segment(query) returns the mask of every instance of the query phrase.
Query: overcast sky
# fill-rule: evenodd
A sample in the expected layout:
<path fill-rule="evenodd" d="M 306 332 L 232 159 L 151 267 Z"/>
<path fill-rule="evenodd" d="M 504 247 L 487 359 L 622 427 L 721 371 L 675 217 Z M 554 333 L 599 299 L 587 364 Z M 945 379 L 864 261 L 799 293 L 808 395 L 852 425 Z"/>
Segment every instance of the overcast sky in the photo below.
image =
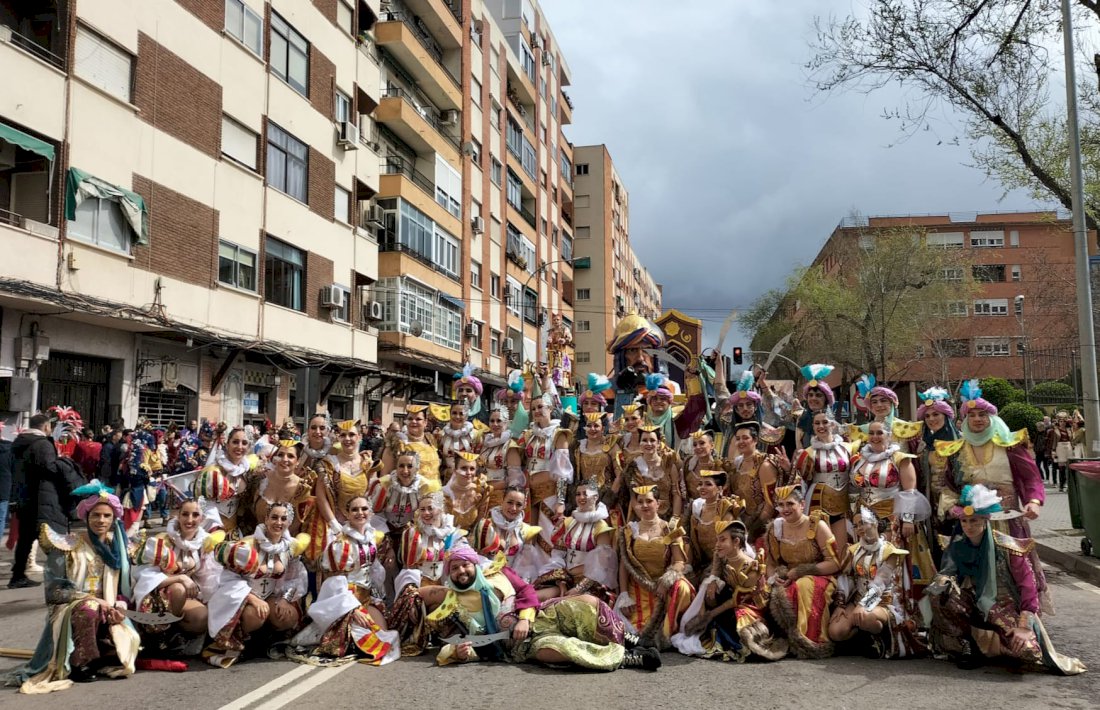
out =
<path fill-rule="evenodd" d="M 882 118 L 883 110 L 903 98 L 898 90 L 821 96 L 809 86 L 805 70 L 814 14 L 845 14 L 864 5 L 856 0 L 543 0 L 542 5 L 572 71 L 575 122 L 564 130 L 575 145 L 606 143 L 630 196 L 630 235 L 635 249 L 664 289 L 664 305 L 704 317 L 711 345 L 729 308 L 744 308 L 765 290 L 781 285 L 794 266 L 809 263 L 838 222 L 854 209 L 865 215 L 1011 210 L 1035 207 L 1026 195 L 1014 194 L 1001 201 L 1003 189 L 970 166 L 967 147 L 949 145 L 963 125 L 948 114 L 932 129 L 900 143 L 899 125 Z M 747 339 L 734 333 L 727 339 L 727 349 Z"/>

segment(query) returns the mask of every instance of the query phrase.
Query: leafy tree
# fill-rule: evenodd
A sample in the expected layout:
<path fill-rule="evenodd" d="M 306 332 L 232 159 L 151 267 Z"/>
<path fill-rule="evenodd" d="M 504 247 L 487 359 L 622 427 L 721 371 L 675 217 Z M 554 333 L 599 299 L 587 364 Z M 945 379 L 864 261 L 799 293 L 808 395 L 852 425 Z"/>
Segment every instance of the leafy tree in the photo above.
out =
<path fill-rule="evenodd" d="M 1001 378 L 985 378 L 980 380 L 980 386 L 982 390 L 982 397 L 996 406 L 1000 410 L 1012 403 L 1021 402 L 1026 398 L 1023 390 L 1016 387 L 1006 380 Z"/>
<path fill-rule="evenodd" d="M 1041 409 L 1023 402 L 1010 402 L 998 413 L 1010 430 L 1015 431 L 1026 428 L 1032 441 L 1036 440 L 1037 432 L 1037 423 L 1043 419 L 1044 414 Z"/>
<path fill-rule="evenodd" d="M 932 116 L 946 106 L 965 118 L 964 140 L 969 141 L 976 166 L 1008 189 L 1024 188 L 1040 199 L 1053 199 L 1068 209 L 1071 205 L 1067 134 L 1061 101 L 1051 101 L 1052 86 L 1060 96 L 1063 71 L 1060 0 L 872 0 L 861 17 L 817 18 L 814 55 L 807 65 L 816 88 L 822 91 L 854 90 L 869 93 L 891 84 L 906 89 L 906 105 L 886 109 L 887 118 L 898 120 L 905 135 L 931 128 Z M 1100 214 L 1100 96 L 1095 87 L 1096 75 L 1079 72 L 1079 112 L 1086 191 L 1085 209 L 1092 228 Z M 1078 29 L 1094 30 L 1100 20 L 1100 1 L 1075 0 Z M 1100 74 L 1099 53 L 1086 61 Z"/>
<path fill-rule="evenodd" d="M 1074 406 L 1077 398 L 1074 388 L 1068 383 L 1054 381 L 1039 383 L 1030 388 L 1028 394 L 1030 401 L 1046 406 L 1070 408 Z"/>

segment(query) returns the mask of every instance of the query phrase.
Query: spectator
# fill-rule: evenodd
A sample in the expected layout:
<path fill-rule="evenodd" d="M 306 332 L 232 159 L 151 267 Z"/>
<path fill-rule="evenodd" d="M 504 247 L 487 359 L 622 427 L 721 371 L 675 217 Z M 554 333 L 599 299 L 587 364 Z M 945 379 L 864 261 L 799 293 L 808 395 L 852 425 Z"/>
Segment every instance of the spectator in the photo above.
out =
<path fill-rule="evenodd" d="M 25 575 L 33 543 L 38 539 L 39 524 L 46 524 L 61 535 L 68 532 L 69 512 L 71 508 L 70 492 L 85 483 L 77 466 L 71 459 L 59 456 L 50 435 L 53 429 L 50 417 L 44 414 L 35 414 L 30 419 L 28 429 L 19 434 L 12 446 L 12 455 L 15 462 L 13 479 L 20 490 L 18 540 L 9 588 L 21 588 L 37 586 L 41 583 L 30 579 Z"/>
<path fill-rule="evenodd" d="M 11 498 L 13 483 L 13 467 L 12 442 L 0 438 L 0 541 L 3 540 L 7 524 L 9 503 Z"/>
<path fill-rule="evenodd" d="M 1036 422 L 1037 435 L 1034 442 L 1034 453 L 1037 466 L 1040 470 L 1041 474 L 1046 481 L 1049 467 L 1049 440 L 1047 434 L 1047 424 L 1043 421 Z"/>
<path fill-rule="evenodd" d="M 122 436 L 122 432 L 117 429 L 113 429 L 104 441 L 100 450 L 98 476 L 99 480 L 103 482 L 107 485 L 114 485 L 117 471 L 117 451 L 119 447 Z"/>
<path fill-rule="evenodd" d="M 82 437 L 76 444 L 72 457 L 73 461 L 78 465 L 84 478 L 90 480 L 96 477 L 98 470 L 102 444 L 94 440 L 92 429 L 85 429 Z"/>
<path fill-rule="evenodd" d="M 380 461 L 385 443 L 381 433 L 381 428 L 377 423 L 373 423 L 366 427 L 366 432 L 360 447 L 361 451 L 370 450 L 373 461 Z"/>

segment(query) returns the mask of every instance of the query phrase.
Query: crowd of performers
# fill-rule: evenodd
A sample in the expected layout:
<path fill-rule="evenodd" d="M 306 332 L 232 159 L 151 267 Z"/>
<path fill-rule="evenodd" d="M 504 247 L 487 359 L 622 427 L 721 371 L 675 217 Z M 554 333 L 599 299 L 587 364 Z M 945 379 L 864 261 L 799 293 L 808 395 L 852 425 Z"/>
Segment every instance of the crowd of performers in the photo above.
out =
<path fill-rule="evenodd" d="M 127 526 L 120 498 L 97 481 L 77 491 L 80 525 L 66 532 L 43 526 L 49 619 L 34 657 L 17 676 L 24 692 L 44 692 L 77 682 L 132 674 L 140 656 L 165 660 L 196 655 L 221 668 L 259 654 L 321 665 L 359 662 L 376 665 L 431 651 L 440 665 L 491 660 L 569 664 L 591 669 L 658 668 L 663 650 L 726 661 L 820 658 L 839 653 L 899 658 L 935 655 L 969 668 L 999 657 L 1068 674 L 1084 672 L 1081 662 L 1055 651 L 1042 620 L 1051 610 L 1047 585 L 1027 525 L 1041 513 L 1045 490 L 1023 432 L 1010 432 L 973 380 L 963 387 L 956 412 L 945 389 L 928 389 L 913 423 L 896 417 L 896 393 L 865 379 L 860 390 L 871 416 L 864 425 L 838 426 L 826 365 L 803 368 L 802 405 L 783 410 L 769 386 L 746 373 L 731 392 L 716 378 L 711 403 L 692 432 L 673 426 L 681 412 L 672 384 L 651 371 L 623 396 L 605 376 L 589 375 L 587 389 L 565 409 L 551 379 L 527 385 L 518 377 L 486 408 L 481 383 L 469 370 L 456 376 L 452 403 L 407 405 L 402 428 L 392 427 L 378 461 L 361 444 L 359 422 L 330 422 L 323 414 L 253 440 L 243 427 L 220 427 L 202 466 L 169 478 L 175 512 L 164 533 L 150 535 Z M 792 451 L 783 447 L 785 425 L 797 439 Z"/>

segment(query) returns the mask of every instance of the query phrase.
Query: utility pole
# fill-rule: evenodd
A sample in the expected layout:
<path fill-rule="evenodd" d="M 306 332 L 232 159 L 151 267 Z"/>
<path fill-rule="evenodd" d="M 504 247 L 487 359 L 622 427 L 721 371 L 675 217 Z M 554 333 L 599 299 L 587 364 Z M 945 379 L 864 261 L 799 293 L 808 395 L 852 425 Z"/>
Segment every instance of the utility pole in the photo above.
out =
<path fill-rule="evenodd" d="M 1086 456 L 1094 456 L 1100 453 L 1100 407 L 1097 365 L 1096 343 L 1092 307 L 1091 280 L 1088 247 L 1088 234 L 1084 210 L 1083 178 L 1080 149 L 1080 133 L 1078 121 L 1075 65 L 1071 5 L 1070 0 L 1062 0 L 1063 30 L 1067 104 L 1067 121 L 1072 187 L 1072 207 L 1075 244 L 1079 338 L 1081 347 L 1082 401 L 1088 444 Z"/>

